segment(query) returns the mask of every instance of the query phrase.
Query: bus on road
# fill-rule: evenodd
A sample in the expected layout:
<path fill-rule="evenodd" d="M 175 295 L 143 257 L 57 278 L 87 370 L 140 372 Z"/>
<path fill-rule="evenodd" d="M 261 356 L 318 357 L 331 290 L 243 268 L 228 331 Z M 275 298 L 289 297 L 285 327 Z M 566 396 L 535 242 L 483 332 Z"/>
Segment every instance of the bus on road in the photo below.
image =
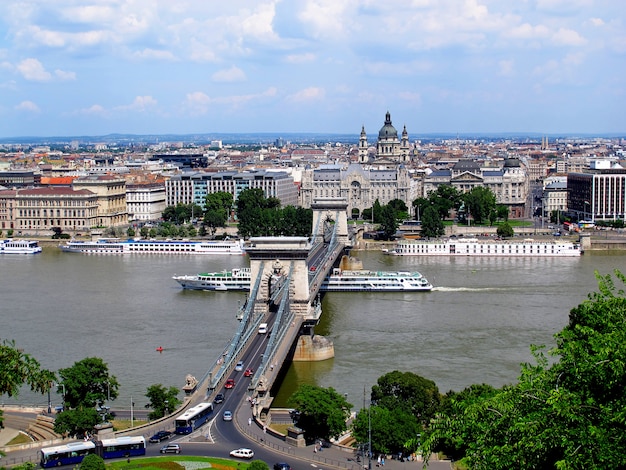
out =
<path fill-rule="evenodd" d="M 210 418 L 213 413 L 213 404 L 209 402 L 203 402 L 189 409 L 175 420 L 175 434 L 189 434 L 201 426 Z"/>

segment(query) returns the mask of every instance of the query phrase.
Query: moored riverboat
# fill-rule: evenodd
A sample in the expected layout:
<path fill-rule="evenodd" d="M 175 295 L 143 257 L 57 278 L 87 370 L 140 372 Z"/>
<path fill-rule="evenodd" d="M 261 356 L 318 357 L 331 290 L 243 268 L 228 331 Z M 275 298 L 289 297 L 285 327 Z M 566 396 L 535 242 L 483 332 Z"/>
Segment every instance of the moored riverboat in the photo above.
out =
<path fill-rule="evenodd" d="M 11 239 L 0 240 L 0 254 L 34 254 L 41 253 L 42 249 L 39 245 L 37 241 L 33 240 Z"/>
<path fill-rule="evenodd" d="M 94 241 L 83 241 L 71 240 L 59 248 L 63 251 L 68 252 L 90 254 L 188 254 L 193 255 L 216 254 L 240 255 L 245 253 L 243 240 L 201 241 L 179 240 L 121 240 L 117 238 L 101 238 Z"/>
<path fill-rule="evenodd" d="M 476 256 L 531 257 L 566 257 L 579 256 L 583 253 L 579 244 L 567 241 L 540 241 L 532 239 L 526 239 L 518 241 L 500 240 L 480 240 L 476 238 L 465 238 L 451 239 L 423 240 L 399 240 L 392 249 L 385 252 L 390 255 L 403 256 Z"/>
<path fill-rule="evenodd" d="M 331 274 L 325 278 L 319 289 L 324 292 L 369 292 L 373 291 L 380 292 L 396 292 L 429 291 L 433 289 L 432 285 L 420 272 L 411 272 L 399 271 L 395 272 L 385 271 L 351 270 L 343 270 L 335 268 Z"/>

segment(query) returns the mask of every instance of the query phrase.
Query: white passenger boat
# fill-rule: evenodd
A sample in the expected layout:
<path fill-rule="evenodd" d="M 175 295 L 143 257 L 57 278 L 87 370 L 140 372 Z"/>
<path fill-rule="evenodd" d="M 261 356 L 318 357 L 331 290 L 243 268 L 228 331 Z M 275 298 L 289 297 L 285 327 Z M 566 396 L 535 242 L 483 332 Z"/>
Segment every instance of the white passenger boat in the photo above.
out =
<path fill-rule="evenodd" d="M 433 287 L 424 276 L 417 272 L 395 272 L 356 270 L 346 271 L 337 268 L 321 283 L 320 292 L 387 291 L 431 291 Z M 229 271 L 210 273 L 203 273 L 196 275 L 172 276 L 184 289 L 223 291 L 229 290 L 249 291 L 251 283 L 251 273 L 249 268 L 236 268 Z"/>
<path fill-rule="evenodd" d="M 343 270 L 335 268 L 331 274 L 325 278 L 320 287 L 321 292 L 366 292 L 375 291 L 390 292 L 429 291 L 434 288 L 427 279 L 419 272 L 408 272 L 400 271 L 396 272 L 382 271 L 354 270 Z"/>
<path fill-rule="evenodd" d="M 5 239 L 0 241 L 0 254 L 33 254 L 40 253 L 42 250 L 37 241 L 32 240 L 10 239 Z"/>
<path fill-rule="evenodd" d="M 212 254 L 220 254 L 239 255 L 244 254 L 244 240 L 202 241 L 176 240 L 121 240 L 117 238 L 101 238 L 94 241 L 82 241 L 72 240 L 59 247 L 65 252 L 92 254 L 189 254 L 193 255 Z"/>
<path fill-rule="evenodd" d="M 239 291 L 249 291 L 251 283 L 251 273 L 250 268 L 234 268 L 229 271 L 214 272 L 212 273 L 202 273 L 195 275 L 176 275 L 172 278 L 181 285 L 184 289 L 197 290 L 220 291 L 234 290 Z"/>
<path fill-rule="evenodd" d="M 539 241 L 532 239 L 526 239 L 518 241 L 496 240 L 481 240 L 474 238 L 461 238 L 457 239 L 425 240 L 400 240 L 393 249 L 386 252 L 387 254 L 401 256 L 434 256 L 438 255 L 471 256 L 534 257 L 563 257 L 580 256 L 582 252 L 579 244 L 566 241 Z"/>

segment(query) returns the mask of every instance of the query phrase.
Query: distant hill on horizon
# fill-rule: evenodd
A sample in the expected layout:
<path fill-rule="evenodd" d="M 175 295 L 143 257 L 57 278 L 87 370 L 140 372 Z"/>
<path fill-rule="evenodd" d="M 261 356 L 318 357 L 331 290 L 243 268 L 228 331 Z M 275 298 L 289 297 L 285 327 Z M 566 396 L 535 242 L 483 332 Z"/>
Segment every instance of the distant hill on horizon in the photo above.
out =
<path fill-rule="evenodd" d="M 61 145 L 76 141 L 82 144 L 91 144 L 100 143 L 126 145 L 134 143 L 141 144 L 154 144 L 162 142 L 174 142 L 195 143 L 203 146 L 214 140 L 220 140 L 225 145 L 266 145 L 275 143 L 278 139 L 282 139 L 285 143 L 310 144 L 343 143 L 358 143 L 360 134 L 307 133 L 277 133 L 207 133 L 185 134 L 123 134 L 119 133 L 97 136 L 38 136 L 0 137 L 0 144 Z M 542 137 L 547 137 L 551 139 L 581 139 L 585 140 L 597 138 L 624 138 L 626 134 L 607 133 L 603 134 L 549 134 L 514 132 L 506 133 L 428 133 L 410 136 L 410 140 L 433 141 L 457 139 L 464 140 L 482 140 L 486 141 L 511 139 L 522 142 L 540 142 Z M 374 136 L 369 136 L 370 144 L 374 142 Z"/>

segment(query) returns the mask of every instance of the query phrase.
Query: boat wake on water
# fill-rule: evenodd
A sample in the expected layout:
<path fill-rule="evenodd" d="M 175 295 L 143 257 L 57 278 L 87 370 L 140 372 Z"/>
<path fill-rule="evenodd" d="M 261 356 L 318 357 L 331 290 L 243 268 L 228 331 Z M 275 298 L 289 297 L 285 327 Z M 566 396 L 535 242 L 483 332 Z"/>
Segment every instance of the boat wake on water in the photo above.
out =
<path fill-rule="evenodd" d="M 505 287 L 482 287 L 478 288 L 466 287 L 451 287 L 439 286 L 437 287 L 433 287 L 432 291 L 434 292 L 438 291 L 439 292 L 476 292 L 497 291 L 508 291 L 512 289 Z"/>

